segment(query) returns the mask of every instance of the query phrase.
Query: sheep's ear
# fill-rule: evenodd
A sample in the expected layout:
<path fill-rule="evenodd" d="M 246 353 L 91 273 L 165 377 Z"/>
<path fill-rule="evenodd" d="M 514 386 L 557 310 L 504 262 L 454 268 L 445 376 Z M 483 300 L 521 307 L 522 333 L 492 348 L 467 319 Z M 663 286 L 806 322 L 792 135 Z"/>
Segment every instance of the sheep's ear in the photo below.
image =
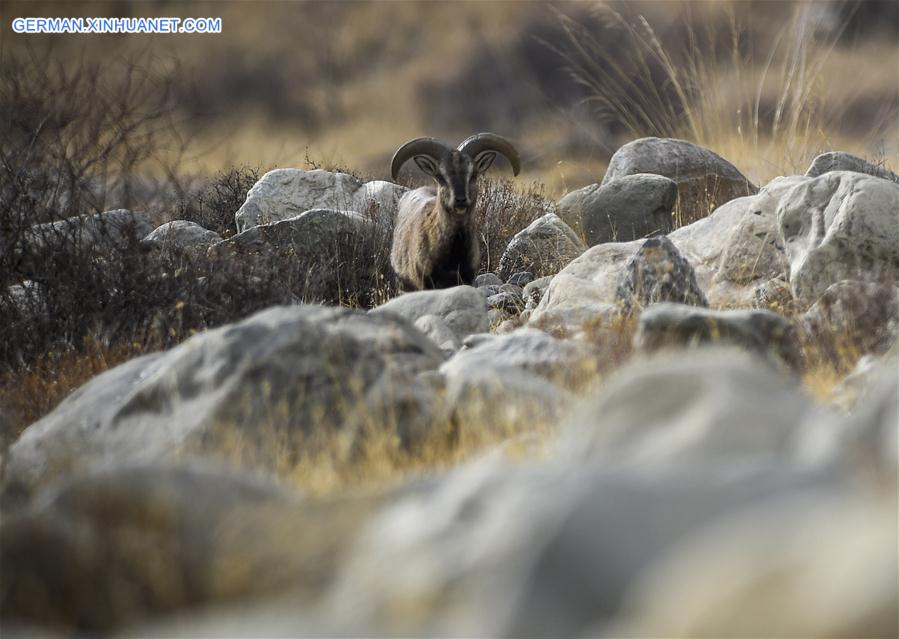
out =
<path fill-rule="evenodd" d="M 422 171 L 431 176 L 435 176 L 437 174 L 438 170 L 437 164 L 429 156 L 423 155 L 418 155 L 413 158 L 415 162 Z"/>
<path fill-rule="evenodd" d="M 476 159 L 475 163 L 477 172 L 482 173 L 489 169 L 496 157 L 496 153 L 492 151 L 488 151 L 479 155 Z"/>

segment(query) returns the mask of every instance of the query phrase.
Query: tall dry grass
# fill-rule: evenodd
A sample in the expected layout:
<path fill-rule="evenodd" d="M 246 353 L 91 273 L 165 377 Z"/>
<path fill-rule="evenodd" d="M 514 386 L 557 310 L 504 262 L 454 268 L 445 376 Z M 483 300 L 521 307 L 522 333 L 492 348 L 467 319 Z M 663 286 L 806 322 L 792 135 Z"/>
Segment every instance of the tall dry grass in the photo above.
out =
<path fill-rule="evenodd" d="M 667 33 L 674 29 L 682 36 L 667 43 L 652 20 L 630 4 L 597 2 L 592 9 L 595 23 L 586 24 L 560 12 L 568 47 L 555 49 L 567 62 L 570 75 L 590 93 L 588 100 L 599 117 L 622 124 L 631 137 L 653 136 L 682 138 L 713 149 L 761 185 L 776 176 L 804 172 L 811 158 L 819 152 L 838 149 L 854 152 L 880 163 L 899 159 L 897 116 L 899 112 L 899 90 L 895 73 L 899 60 L 899 44 L 881 40 L 845 47 L 843 40 L 853 12 L 841 14 L 840 21 L 821 24 L 825 19 L 820 3 L 802 2 L 780 4 L 724 2 L 688 4 L 681 20 L 663 25 Z M 856 99 L 867 93 L 879 96 L 880 102 L 864 122 L 863 133 L 851 138 L 846 132 L 850 120 L 858 120 Z M 780 26 L 761 33 L 751 27 L 762 11 L 783 12 L 786 5 L 791 12 Z M 604 25 L 598 33 L 590 27 L 594 24 Z"/>

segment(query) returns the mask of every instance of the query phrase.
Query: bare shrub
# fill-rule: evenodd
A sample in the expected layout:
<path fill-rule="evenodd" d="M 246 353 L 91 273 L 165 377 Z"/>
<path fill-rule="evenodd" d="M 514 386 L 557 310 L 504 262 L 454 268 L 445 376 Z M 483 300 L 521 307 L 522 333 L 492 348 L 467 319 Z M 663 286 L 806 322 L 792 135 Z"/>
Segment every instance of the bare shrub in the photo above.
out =
<path fill-rule="evenodd" d="M 177 218 L 192 221 L 207 229 L 211 230 L 226 238 L 236 233 L 235 214 L 245 201 L 247 193 L 267 170 L 259 167 L 239 166 L 221 172 L 194 198 L 181 200 L 179 204 Z"/>
<path fill-rule="evenodd" d="M 499 267 L 500 259 L 508 244 L 514 235 L 545 214 L 554 211 L 554 204 L 544 195 L 544 185 L 533 182 L 520 191 L 511 180 L 484 177 L 480 183 L 478 199 L 474 213 L 480 224 L 482 248 L 481 272 L 492 272 Z"/>

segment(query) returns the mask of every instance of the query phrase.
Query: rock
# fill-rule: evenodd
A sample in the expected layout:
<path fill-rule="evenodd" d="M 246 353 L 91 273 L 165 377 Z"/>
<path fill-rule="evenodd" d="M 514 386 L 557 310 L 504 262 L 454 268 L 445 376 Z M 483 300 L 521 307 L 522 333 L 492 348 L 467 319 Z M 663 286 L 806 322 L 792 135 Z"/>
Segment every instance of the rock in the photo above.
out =
<path fill-rule="evenodd" d="M 802 316 L 801 321 L 807 340 L 828 359 L 839 367 L 853 364 L 861 355 L 883 353 L 895 343 L 899 324 L 899 297 L 895 286 L 873 282 L 842 281 L 831 285 L 811 308 Z"/>
<path fill-rule="evenodd" d="M 829 405 L 850 416 L 835 427 L 823 427 L 808 433 L 801 444 L 811 461 L 839 459 L 863 481 L 875 480 L 881 488 L 895 488 L 899 479 L 899 394 L 899 345 L 894 345 L 890 352 L 880 357 L 866 356 L 859 361 L 855 370 L 834 388 L 829 399 Z"/>
<path fill-rule="evenodd" d="M 522 367 L 500 365 L 475 369 L 463 364 L 455 364 L 444 370 L 446 379 L 446 400 L 449 412 L 447 422 L 453 425 L 453 435 L 463 450 L 474 448 L 475 442 L 526 434 L 552 433 L 566 416 L 576 401 L 576 396 L 536 373 L 529 372 Z M 513 331 L 497 338 L 502 339 L 519 331 Z"/>
<path fill-rule="evenodd" d="M 194 222 L 182 220 L 174 220 L 158 227 L 141 240 L 141 245 L 147 248 L 159 250 L 165 249 L 182 251 L 193 250 L 204 250 L 223 239 L 215 232 L 206 229 Z"/>
<path fill-rule="evenodd" d="M 442 317 L 435 315 L 423 315 L 415 320 L 415 326 L 427 336 L 444 351 L 458 351 L 461 347 L 461 343 L 459 339 L 452 331 Z"/>
<path fill-rule="evenodd" d="M 897 637 L 897 603 L 899 596 L 895 567 L 897 560 L 895 502 L 847 495 L 821 496 L 796 495 L 783 499 L 774 499 L 733 518 L 722 519 L 685 541 L 684 546 L 643 574 L 625 607 L 629 620 L 605 631 L 604 636 L 720 637 L 724 636 L 783 637 Z"/>
<path fill-rule="evenodd" d="M 497 336 L 462 350 L 441 365 L 440 371 L 448 378 L 470 378 L 480 372 L 502 378 L 508 371 L 521 370 L 544 377 L 548 380 L 572 389 L 580 387 L 595 374 L 597 367 L 596 355 L 589 348 L 571 341 L 557 339 L 537 329 L 523 328 L 506 335 Z"/>
<path fill-rule="evenodd" d="M 380 181 L 365 183 L 348 174 L 321 170 L 277 169 L 265 174 L 249 191 L 245 202 L 236 213 L 235 218 L 238 231 L 242 232 L 252 227 L 294 218 L 307 211 L 315 209 L 329 209 L 360 214 L 369 219 L 391 219 L 395 217 L 398 200 L 407 189 L 398 185 Z"/>
<path fill-rule="evenodd" d="M 493 273 L 487 272 L 489 273 L 484 273 L 477 276 L 474 281 L 474 286 L 478 288 L 489 286 L 501 286 L 504 282 Z"/>
<path fill-rule="evenodd" d="M 23 272 L 36 279 L 48 276 L 43 271 L 46 267 L 42 255 L 46 252 L 75 251 L 81 252 L 96 251 L 104 254 L 111 247 L 124 247 L 137 242 L 153 230 L 153 226 L 145 215 L 125 209 L 117 209 L 101 213 L 84 215 L 32 226 L 23 233 L 19 245 L 13 247 L 12 251 L 20 251 L 24 261 L 19 267 Z"/>
<path fill-rule="evenodd" d="M 510 315 L 516 315 L 524 310 L 524 301 L 520 296 L 510 292 L 501 292 L 487 298 L 487 304 L 490 309 L 498 309 Z"/>
<path fill-rule="evenodd" d="M 514 236 L 501 257 L 497 276 L 506 281 L 516 272 L 527 271 L 539 276 L 555 274 L 575 258 L 582 254 L 586 248 L 583 242 L 572 229 L 553 213 L 548 213 L 535 221 Z"/>
<path fill-rule="evenodd" d="M 660 303 L 648 307 L 640 315 L 634 341 L 635 350 L 644 353 L 652 353 L 665 348 L 684 349 L 699 345 L 718 344 L 742 348 L 795 372 L 802 370 L 803 361 L 796 333 L 791 323 L 781 315 L 767 310 L 713 310 L 680 304 Z"/>
<path fill-rule="evenodd" d="M 509 277 L 508 284 L 522 288 L 532 281 L 534 277 L 532 273 L 525 271 L 520 272 L 516 273 Z"/>
<path fill-rule="evenodd" d="M 429 392 L 414 380 L 418 373 L 436 368 L 443 359 L 441 351 L 407 321 L 391 315 L 373 315 L 341 308 L 302 306 L 272 307 L 240 322 L 204 332 L 167 351 L 136 358 L 99 375 L 74 392 L 46 416 L 28 428 L 10 449 L 6 477 L 29 488 L 61 474 L 118 463 L 166 459 L 178 455 L 229 459 L 235 453 L 256 466 L 272 469 L 273 459 L 313 451 L 313 442 L 338 432 L 360 439 L 372 430 L 394 429 L 401 441 L 413 444 L 432 419 Z"/>
<path fill-rule="evenodd" d="M 678 199 L 675 211 L 675 220 L 681 225 L 706 216 L 717 207 L 734 198 L 755 194 L 758 189 L 731 164 L 711 151 L 686 141 L 677 139 L 648 137 L 633 141 L 619 148 L 612 157 L 602 183 L 603 187 L 615 179 L 631 175 L 648 173 L 665 176 L 675 181 L 678 191 Z"/>
<path fill-rule="evenodd" d="M 355 499 L 341 504 L 305 504 L 291 490 L 248 476 L 204 465 L 124 465 L 77 476 L 41 494 L 27 509 L 0 525 L 0 547 L 5 585 L 0 597 L 0 614 L 4 619 L 54 626 L 78 634 L 101 635 L 145 619 L 211 604 L 233 605 L 289 590 L 293 607 L 319 596 L 322 583 L 330 578 L 353 535 L 378 502 Z"/>
<path fill-rule="evenodd" d="M 826 152 L 815 157 L 805 174 L 808 177 L 817 177 L 832 171 L 851 171 L 870 175 L 895 182 L 899 182 L 899 175 L 885 168 L 874 165 L 859 157 L 843 152 Z"/>
<path fill-rule="evenodd" d="M 785 315 L 792 315 L 795 311 L 795 306 L 791 288 L 788 282 L 782 279 L 774 278 L 763 282 L 755 287 L 753 294 L 753 307 L 758 309 L 769 310 Z"/>
<path fill-rule="evenodd" d="M 478 288 L 477 290 L 482 293 L 485 299 L 497 294 L 501 292 L 501 287 L 497 285 L 486 285 Z"/>
<path fill-rule="evenodd" d="M 582 217 L 584 209 L 584 203 L 586 198 L 600 188 L 600 184 L 592 184 L 568 193 L 559 200 L 556 205 L 556 213 L 579 237 L 584 238 L 582 222 Z"/>
<path fill-rule="evenodd" d="M 470 334 L 488 332 L 490 325 L 487 318 L 487 305 L 485 297 L 477 289 L 470 286 L 458 286 L 446 289 L 412 292 L 401 295 L 370 311 L 369 314 L 376 315 L 384 313 L 391 313 L 414 322 L 424 315 L 434 315 L 441 318 L 460 341 Z"/>
<path fill-rule="evenodd" d="M 525 301 L 527 309 L 534 309 L 540 302 L 546 289 L 551 281 L 553 276 L 546 276 L 532 281 L 525 285 L 522 292 L 522 295 Z"/>
<path fill-rule="evenodd" d="M 305 300 L 338 303 L 344 295 L 353 292 L 342 289 L 344 283 L 358 278 L 358 273 L 374 272 L 373 255 L 369 249 L 377 230 L 370 220 L 357 213 L 323 209 L 309 210 L 294 218 L 254 226 L 210 247 L 210 254 L 219 256 L 236 255 L 246 263 L 259 262 L 260 268 L 290 268 L 283 276 L 295 281 L 291 289 L 303 291 Z"/>
<path fill-rule="evenodd" d="M 490 308 L 488 311 L 488 320 L 491 328 L 493 329 L 511 317 L 511 313 L 499 308 Z"/>
<path fill-rule="evenodd" d="M 668 301 L 705 307 L 709 305 L 697 283 L 695 274 L 691 266 L 666 236 L 645 240 L 640 248 L 628 261 L 621 274 L 616 295 L 623 308 L 625 314 L 638 311 L 642 308 L 658 302 Z"/>
<path fill-rule="evenodd" d="M 793 187 L 809 180 L 800 176 L 778 178 L 763 187 L 756 195 L 734 199 L 719 207 L 709 216 L 677 229 L 668 237 L 694 268 L 698 282 L 711 306 L 750 306 L 754 303 L 755 288 L 765 280 L 777 277 L 777 273 L 786 270 L 787 264 L 778 228 L 776 211 L 781 198 Z"/>
<path fill-rule="evenodd" d="M 529 319 L 531 325 L 576 333 L 585 323 L 604 317 L 611 318 L 618 314 L 617 293 L 620 276 L 624 265 L 638 250 L 640 242 L 608 243 L 592 247 L 552 278 L 539 303 Z"/>
<path fill-rule="evenodd" d="M 523 288 L 517 285 L 509 283 L 507 283 L 500 286 L 500 292 L 505 293 L 509 293 L 519 297 L 523 297 Z"/>
<path fill-rule="evenodd" d="M 796 464 L 799 457 L 795 442 L 805 423 L 814 421 L 813 403 L 801 394 L 797 380 L 780 373 L 754 356 L 734 349 L 705 347 L 684 358 L 683 353 L 669 353 L 638 359 L 626 365 L 605 384 L 598 398 L 588 401 L 569 422 L 570 436 L 565 448 L 575 457 L 608 466 L 653 468 L 674 467 L 690 468 L 699 464 Z"/>
<path fill-rule="evenodd" d="M 647 469 L 642 473 L 619 470 L 572 473 L 571 484 L 557 484 L 548 497 L 560 504 L 554 512 L 535 498 L 520 509 L 532 513 L 528 525 L 538 531 L 538 541 L 515 551 L 522 559 L 513 563 L 510 578 L 500 584 L 511 589 L 512 609 L 505 611 L 503 595 L 494 595 L 486 603 L 506 621 L 503 630 L 491 634 L 508 637 L 583 637 L 654 636 L 650 635 L 624 635 L 609 627 L 628 610 L 628 594 L 641 583 L 646 572 L 718 521 L 725 521 L 781 495 L 801 495 L 804 489 L 813 497 L 826 492 L 822 478 L 785 472 L 776 468 L 765 468 L 765 472 L 741 473 L 722 468 L 669 472 Z M 767 522 L 759 517 L 743 522 L 745 531 Z M 532 494 L 540 496 L 542 486 L 529 487 Z"/>
<path fill-rule="evenodd" d="M 584 237 L 588 246 L 609 242 L 625 242 L 660 234 L 668 234 L 672 229 L 672 212 L 677 196 L 677 184 L 665 176 L 649 174 L 635 174 L 609 180 L 585 195 L 582 200 L 580 217 Z"/>
<path fill-rule="evenodd" d="M 815 302 L 831 284 L 847 279 L 895 281 L 899 267 L 899 184 L 860 173 L 842 171 L 828 173 L 795 186 L 782 199 L 777 211 L 779 228 L 790 264 L 790 282 L 797 300 L 805 309 Z"/>

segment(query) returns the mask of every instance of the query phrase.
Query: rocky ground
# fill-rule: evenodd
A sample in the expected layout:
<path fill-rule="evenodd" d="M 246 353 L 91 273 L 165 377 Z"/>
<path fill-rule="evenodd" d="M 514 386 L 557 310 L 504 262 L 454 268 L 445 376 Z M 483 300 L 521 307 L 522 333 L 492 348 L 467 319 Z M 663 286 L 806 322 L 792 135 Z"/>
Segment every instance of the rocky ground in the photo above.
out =
<path fill-rule="evenodd" d="M 884 637 L 897 636 L 897 486 L 899 466 L 899 175 L 840 152 L 819 155 L 806 172 L 755 185 L 717 154 L 682 140 L 644 138 L 618 149 L 602 182 L 571 192 L 511 239 L 497 266 L 470 286 L 403 294 L 366 311 L 333 305 L 277 305 L 98 374 L 21 434 L 3 455 L 0 612 L 5 636 L 84 633 L 123 636 L 773 636 Z M 405 187 L 318 170 L 277 169 L 261 177 L 236 215 L 238 233 L 226 239 L 193 223 L 176 220 L 154 230 L 124 210 L 32 228 L 28 242 L 46 243 L 75 226 L 88 240 L 99 226 L 139 234 L 144 249 L 244 259 L 281 251 L 314 275 L 309 291 L 338 290 L 346 269 L 368 269 L 353 240 L 392 218 Z M 387 482 L 350 481 L 342 490 L 315 491 L 315 479 L 389 464 L 413 459 Z M 19 282 L 4 299 L 22 299 L 41 282 Z M 341 268 L 314 270 L 336 254 L 345 256 Z M 467 450 L 464 462 L 447 464 L 446 450 Z M 822 371 L 838 376 L 820 388 Z"/>

